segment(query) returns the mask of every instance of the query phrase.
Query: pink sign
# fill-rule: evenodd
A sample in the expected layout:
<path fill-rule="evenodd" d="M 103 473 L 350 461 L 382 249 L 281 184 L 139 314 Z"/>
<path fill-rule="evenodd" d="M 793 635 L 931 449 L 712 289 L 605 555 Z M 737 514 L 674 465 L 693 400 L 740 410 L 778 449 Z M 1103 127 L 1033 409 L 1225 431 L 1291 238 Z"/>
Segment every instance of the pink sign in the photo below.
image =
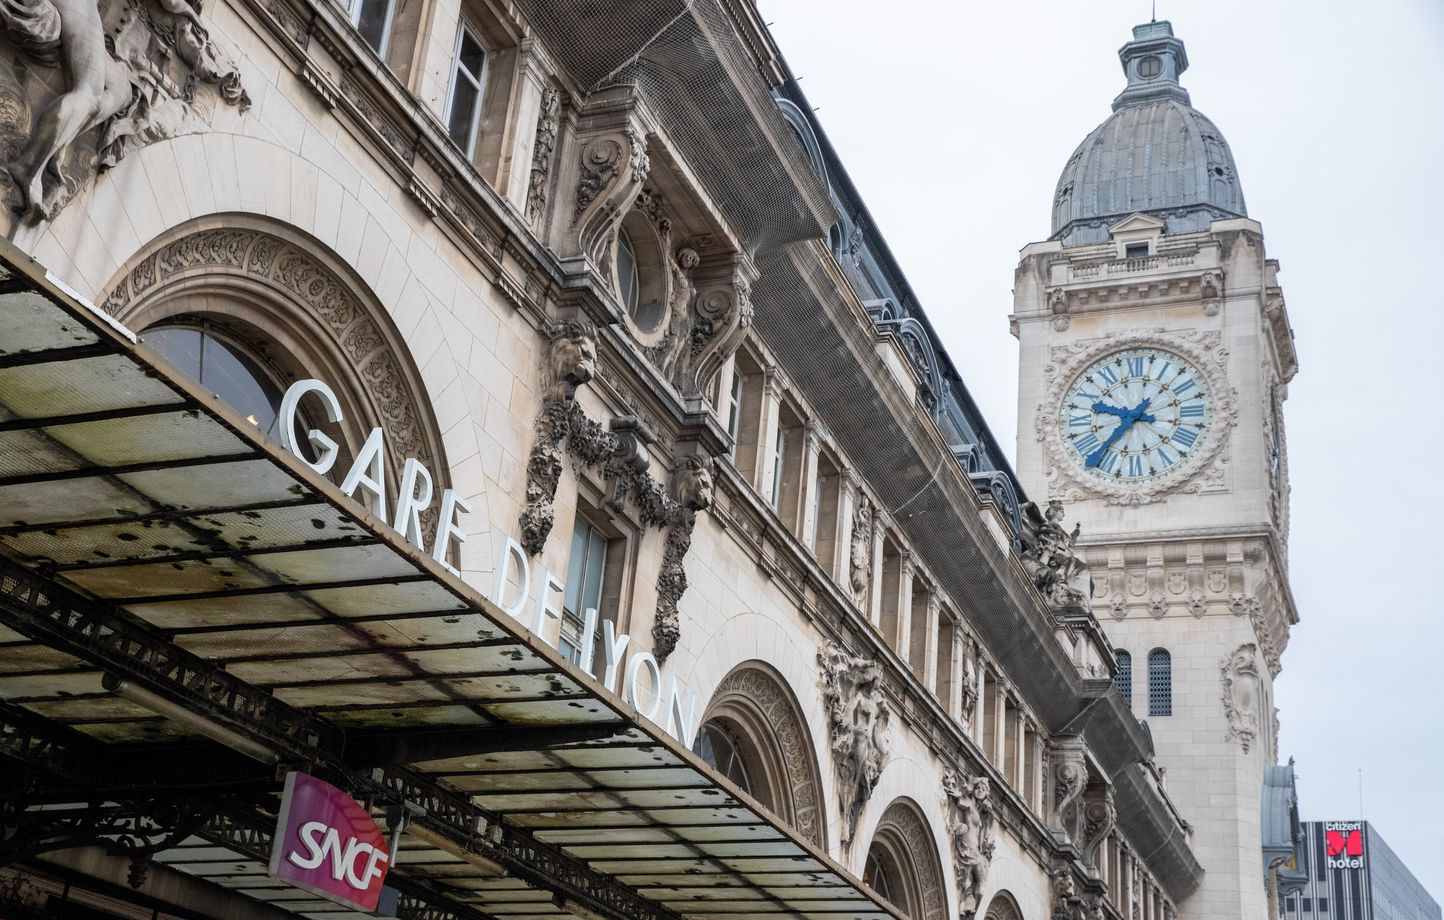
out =
<path fill-rule="evenodd" d="M 375 911 L 391 859 L 386 839 L 371 816 L 360 804 L 336 787 L 305 773 L 291 771 L 287 776 L 272 847 L 268 874 L 344 905 Z"/>

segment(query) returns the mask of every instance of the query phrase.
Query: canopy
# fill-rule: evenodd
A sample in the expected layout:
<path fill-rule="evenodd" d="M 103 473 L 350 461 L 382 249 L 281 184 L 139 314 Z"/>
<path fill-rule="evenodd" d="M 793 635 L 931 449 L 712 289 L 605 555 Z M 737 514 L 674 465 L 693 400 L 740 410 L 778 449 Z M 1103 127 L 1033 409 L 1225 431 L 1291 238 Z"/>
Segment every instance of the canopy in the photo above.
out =
<path fill-rule="evenodd" d="M 153 801 L 181 801 L 193 820 L 175 819 L 180 842 L 155 859 L 291 912 L 312 917 L 345 915 L 348 909 L 266 876 L 265 862 L 279 787 L 273 770 L 230 750 L 274 751 L 281 761 L 336 778 L 379 816 L 413 814 L 390 883 L 402 894 L 404 912 L 442 917 L 680 917 L 725 920 L 744 914 L 833 920 L 901 916 L 836 862 L 476 592 L 164 362 L 158 355 L 7 242 L 0 242 L 0 696 L 0 762 L 41 777 L 34 803 L 109 802 L 123 812 Z M 206 740 L 189 714 L 235 739 L 228 749 Z"/>

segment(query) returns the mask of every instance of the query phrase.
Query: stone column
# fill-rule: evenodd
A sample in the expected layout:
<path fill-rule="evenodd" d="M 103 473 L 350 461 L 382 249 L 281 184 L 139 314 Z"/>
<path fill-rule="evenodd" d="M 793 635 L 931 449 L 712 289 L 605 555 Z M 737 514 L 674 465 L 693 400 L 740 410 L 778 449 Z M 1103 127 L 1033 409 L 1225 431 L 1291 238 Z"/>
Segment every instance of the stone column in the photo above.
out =
<path fill-rule="evenodd" d="M 831 575 L 835 582 L 842 587 L 849 597 L 855 597 L 851 582 L 851 565 L 853 530 L 861 484 L 854 470 L 848 466 L 841 471 L 840 481 L 841 489 L 838 505 L 836 536 L 837 543 Z"/>
<path fill-rule="evenodd" d="M 916 560 L 911 550 L 904 550 L 901 555 L 896 624 L 896 634 L 893 638 L 893 647 L 907 667 L 911 667 L 910 648 L 912 613 L 913 582 L 916 569 Z"/>
<path fill-rule="evenodd" d="M 779 424 L 782 394 L 787 386 L 786 376 L 779 367 L 773 366 L 765 369 L 763 399 L 760 423 L 762 431 L 757 443 L 758 454 L 756 463 L 757 477 L 756 486 L 764 501 L 770 504 L 775 478 L 781 471 L 777 470 L 774 460 L 778 439 L 781 435 Z"/>
<path fill-rule="evenodd" d="M 804 434 L 804 451 L 802 485 L 802 491 L 799 497 L 799 533 L 808 549 L 816 555 L 816 525 L 817 504 L 814 500 L 816 491 L 820 486 L 818 479 L 818 458 L 826 432 L 815 419 L 810 419 L 805 423 Z"/>
<path fill-rule="evenodd" d="M 891 529 L 891 518 L 880 508 L 874 513 L 872 558 L 871 591 L 869 614 L 869 620 L 874 627 L 880 627 L 881 620 L 884 553 L 887 532 Z"/>
<path fill-rule="evenodd" d="M 1007 702 L 1009 694 L 1009 688 L 1000 671 L 996 677 L 994 687 L 995 696 L 994 701 L 996 716 L 996 728 L 993 747 L 991 754 L 994 764 L 1000 772 L 1004 772 L 1006 764 Z"/>
<path fill-rule="evenodd" d="M 938 658 L 941 604 L 941 596 L 935 588 L 930 588 L 927 599 L 926 612 L 927 621 L 923 654 L 924 660 L 922 675 L 926 687 L 936 696 L 938 689 Z"/>
<path fill-rule="evenodd" d="M 965 668 L 963 659 L 966 649 L 964 638 L 964 630 L 960 622 L 954 621 L 949 639 L 953 645 L 953 651 L 951 663 L 951 698 L 944 702 L 949 715 L 956 721 L 962 723 L 962 703 L 964 691 L 963 686 Z"/>

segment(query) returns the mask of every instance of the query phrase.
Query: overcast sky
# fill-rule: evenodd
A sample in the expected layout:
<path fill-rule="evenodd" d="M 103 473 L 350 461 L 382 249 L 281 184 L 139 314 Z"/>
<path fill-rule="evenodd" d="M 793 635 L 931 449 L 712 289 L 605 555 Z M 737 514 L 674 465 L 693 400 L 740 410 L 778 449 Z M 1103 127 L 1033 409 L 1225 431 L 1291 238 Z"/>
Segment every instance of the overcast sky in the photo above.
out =
<path fill-rule="evenodd" d="M 1444 861 L 1439 842 L 1444 816 L 1444 664 L 1444 432 L 1439 370 L 1444 363 L 1444 290 L 1438 270 L 1444 255 L 1444 4 L 1436 0 L 1159 0 L 1159 11 L 1187 46 L 1191 67 L 1181 78 L 1195 106 L 1219 126 L 1234 151 L 1250 215 L 1263 224 L 1269 256 L 1276 257 L 1302 364 L 1285 404 L 1292 491 L 1291 579 L 1300 613 L 1276 688 L 1282 723 L 1281 757 L 1295 756 L 1304 820 L 1353 818 L 1360 812 L 1359 769 L 1363 771 L 1363 813 L 1439 901 L 1444 903 Z M 1013 0 L 989 4 L 936 0 L 760 0 L 761 11 L 966 382 L 1002 444 L 1015 444 L 1016 343 L 1006 329 L 1018 249 L 1049 234 L 1049 211 L 1058 173 L 1078 143 L 1105 117 L 1124 80 L 1115 51 L 1149 15 L 1149 0 Z"/>

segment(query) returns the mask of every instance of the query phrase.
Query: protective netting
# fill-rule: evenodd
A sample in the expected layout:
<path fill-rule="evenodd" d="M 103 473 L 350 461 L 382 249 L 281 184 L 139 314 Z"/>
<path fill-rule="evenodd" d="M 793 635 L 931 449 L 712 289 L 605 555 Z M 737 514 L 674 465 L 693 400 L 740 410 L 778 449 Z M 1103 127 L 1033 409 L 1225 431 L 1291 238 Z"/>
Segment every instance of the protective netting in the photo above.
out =
<path fill-rule="evenodd" d="M 823 237 L 836 217 L 824 182 L 813 172 L 804 148 L 778 110 L 764 78 L 739 39 L 735 25 L 715 0 L 637 0 L 621 3 L 592 0 L 521 0 L 519 5 L 558 60 L 590 92 L 621 85 L 634 86 L 750 253 L 800 240 Z"/>

